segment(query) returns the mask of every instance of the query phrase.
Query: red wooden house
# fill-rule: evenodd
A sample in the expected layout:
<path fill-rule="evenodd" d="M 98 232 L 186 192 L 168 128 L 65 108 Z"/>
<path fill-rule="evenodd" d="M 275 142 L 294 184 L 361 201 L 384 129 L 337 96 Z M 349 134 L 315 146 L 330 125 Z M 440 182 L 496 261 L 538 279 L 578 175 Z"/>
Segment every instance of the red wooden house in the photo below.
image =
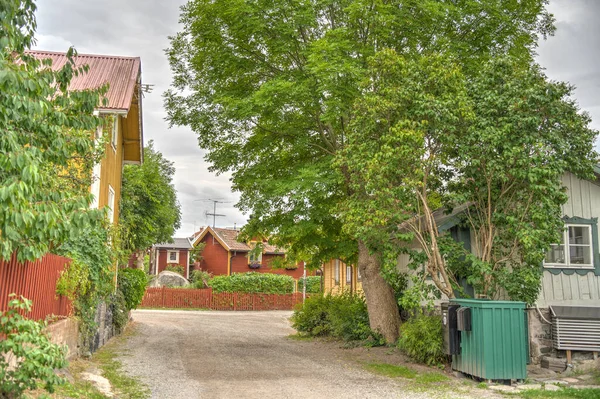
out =
<path fill-rule="evenodd" d="M 201 253 L 201 260 L 195 267 L 216 275 L 228 275 L 253 271 L 264 273 L 284 274 L 291 276 L 295 279 L 302 277 L 304 270 L 304 265 L 301 261 L 295 269 L 271 269 L 271 262 L 276 258 L 284 258 L 286 252 L 262 240 L 263 252 L 254 257 L 249 253 L 256 244 L 255 242 L 246 243 L 238 241 L 239 230 L 231 229 L 206 227 L 195 235 L 193 242 L 194 247 L 200 243 L 204 243 L 204 247 Z"/>
<path fill-rule="evenodd" d="M 189 252 L 192 248 L 191 241 L 187 238 L 174 238 L 172 243 L 166 243 L 156 244 L 152 247 L 151 252 L 150 274 L 156 275 L 165 270 L 170 265 L 183 267 L 183 276 L 189 279 Z"/>

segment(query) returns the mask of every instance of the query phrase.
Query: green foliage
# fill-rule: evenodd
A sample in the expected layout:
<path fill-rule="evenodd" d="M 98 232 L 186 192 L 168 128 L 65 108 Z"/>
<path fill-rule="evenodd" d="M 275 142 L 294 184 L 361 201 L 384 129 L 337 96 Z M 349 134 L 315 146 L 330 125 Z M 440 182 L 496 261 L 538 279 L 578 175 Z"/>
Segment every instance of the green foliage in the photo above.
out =
<path fill-rule="evenodd" d="M 0 139 L 0 258 L 7 260 L 16 252 L 19 261 L 37 259 L 71 237 L 80 235 L 90 222 L 104 217 L 104 211 L 90 209 L 92 197 L 89 191 L 92 167 L 102 154 L 102 145 L 95 146 L 93 132 L 101 123 L 93 113 L 107 87 L 91 90 L 68 92 L 67 88 L 72 77 L 87 72 L 87 66 L 75 67 L 73 57 L 76 53 L 72 47 L 67 53 L 68 60 L 60 70 L 52 71 L 48 60 L 40 61 L 25 53 L 33 44 L 33 36 L 36 26 L 33 0 L 3 2 L 1 10 L 0 39 Z"/>
<path fill-rule="evenodd" d="M 321 293 L 321 276 L 306 276 L 306 294 L 317 294 Z M 304 278 L 300 278 L 298 281 L 298 292 L 302 292 L 304 284 Z"/>
<path fill-rule="evenodd" d="M 398 345 L 407 355 L 417 361 L 431 366 L 435 365 L 444 364 L 447 360 L 443 350 L 443 335 L 441 317 L 433 315 L 417 314 L 401 325 L 401 332 Z"/>
<path fill-rule="evenodd" d="M 97 308 L 100 302 L 108 299 L 114 288 L 114 281 L 116 257 L 119 253 L 117 248 L 118 244 L 117 230 L 111 227 L 106 219 L 91 223 L 80 235 L 72 237 L 53 252 L 72 259 L 71 264 L 61 275 L 57 283 L 57 294 L 65 295 L 73 300 L 74 312 L 80 321 L 79 325 L 84 347 L 90 347 L 96 331 L 95 317 Z"/>
<path fill-rule="evenodd" d="M 37 389 L 40 384 L 44 390 L 53 393 L 56 386 L 63 384 L 65 381 L 54 373 L 54 370 L 63 368 L 67 365 L 66 358 L 66 348 L 52 343 L 43 331 L 47 324 L 26 319 L 20 314 L 30 312 L 32 302 L 22 297 L 16 300 L 13 294 L 8 306 L 8 310 L 0 316 L 0 336 L 4 336 L 0 342 L 0 397 L 11 399 L 21 398 L 24 390 Z M 11 361 L 16 362 L 14 367 L 9 366 Z"/>
<path fill-rule="evenodd" d="M 202 260 L 202 256 L 201 255 L 204 249 L 205 245 L 206 244 L 201 242 L 201 243 L 196 244 L 194 248 L 192 248 L 189 252 L 189 262 L 191 266 L 194 262 L 198 262 Z"/>
<path fill-rule="evenodd" d="M 131 252 L 143 250 L 157 243 L 170 242 L 174 233 L 180 226 L 181 214 L 180 205 L 177 200 L 176 191 L 172 182 L 175 171 L 173 163 L 164 158 L 162 154 L 153 148 L 153 140 L 144 149 L 144 162 L 141 166 L 135 165 L 125 165 L 123 172 L 123 181 L 122 185 L 120 223 L 124 229 L 123 242 L 124 248 Z"/>
<path fill-rule="evenodd" d="M 212 277 L 211 273 L 201 270 L 193 270 L 190 276 L 190 283 L 193 288 L 201 289 L 209 287 L 209 281 Z"/>
<path fill-rule="evenodd" d="M 302 253 L 310 268 L 337 257 L 354 264 L 357 250 L 355 234 L 344 233 L 336 209 L 352 191 L 347 188 L 348 171 L 333 164 L 334 155 L 346 145 L 348 126 L 356 114 L 355 103 L 363 94 L 361 84 L 367 75 L 368 59 L 382 49 L 389 48 L 408 58 L 422 54 L 446 52 L 472 70 L 497 52 L 508 52 L 520 59 L 528 59 L 538 36 L 553 32 L 552 18 L 545 10 L 546 0 L 523 2 L 458 2 L 451 0 L 397 0 L 371 3 L 360 0 L 337 0 L 322 2 L 242 2 L 200 0 L 190 2 L 182 8 L 182 31 L 171 38 L 171 47 L 167 52 L 174 77 L 172 89 L 165 94 L 165 104 L 171 124 L 190 126 L 198 135 L 200 146 L 207 151 L 207 158 L 216 172 L 232 172 L 233 188 L 241 192 L 240 208 L 253 214 L 245 230 L 251 233 L 277 233 L 275 244 L 290 245 L 289 253 Z"/>
<path fill-rule="evenodd" d="M 230 276 L 221 275 L 213 277 L 207 284 L 217 293 L 224 292 L 237 292 L 254 293 L 277 294 L 282 294 L 293 293 L 295 285 L 295 281 L 291 276 L 266 273 L 249 272 L 245 273 L 234 273 Z"/>
<path fill-rule="evenodd" d="M 184 276 L 184 267 L 180 265 L 169 265 L 165 267 L 165 271 L 168 271 L 180 274 L 182 276 Z"/>
<path fill-rule="evenodd" d="M 137 269 L 126 268 L 124 269 L 120 269 L 118 275 L 118 290 L 122 292 L 125 302 L 125 307 L 128 311 L 136 308 L 142 301 L 148 281 L 148 277 L 144 271 Z"/>
<path fill-rule="evenodd" d="M 292 325 L 298 332 L 312 336 L 328 336 L 345 341 L 364 340 L 374 336 L 369 326 L 369 319 L 364 298 L 360 296 L 346 292 L 341 295 L 319 295 L 308 297 L 303 305 L 298 305 L 291 319 Z"/>
<path fill-rule="evenodd" d="M 111 309 L 113 326 L 118 333 L 121 333 L 124 329 L 129 319 L 129 311 L 128 304 L 122 289 L 117 289 L 115 293 L 110 296 L 108 301 L 110 310 Z"/>

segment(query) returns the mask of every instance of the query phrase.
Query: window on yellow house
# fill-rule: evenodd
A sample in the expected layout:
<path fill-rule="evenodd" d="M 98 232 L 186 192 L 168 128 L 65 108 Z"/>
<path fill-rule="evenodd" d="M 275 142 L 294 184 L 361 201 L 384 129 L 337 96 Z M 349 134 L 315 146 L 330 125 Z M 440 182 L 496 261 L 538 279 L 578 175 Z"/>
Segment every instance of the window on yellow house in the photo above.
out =
<path fill-rule="evenodd" d="M 111 138 L 111 144 L 114 151 L 116 151 L 117 146 L 118 142 L 119 130 L 119 125 L 118 121 L 119 119 L 118 115 L 115 115 L 113 119 L 112 133 Z"/>
<path fill-rule="evenodd" d="M 339 259 L 336 259 L 334 262 L 334 277 L 335 285 L 339 285 L 340 283 L 340 263 Z"/>
<path fill-rule="evenodd" d="M 347 285 L 351 285 L 352 279 L 352 267 L 350 266 L 346 266 L 346 283 Z"/>
<path fill-rule="evenodd" d="M 108 218 L 110 222 L 110 223 L 114 223 L 114 219 L 115 199 L 115 192 L 113 188 L 109 184 L 108 191 L 109 189 L 108 196 Z"/>

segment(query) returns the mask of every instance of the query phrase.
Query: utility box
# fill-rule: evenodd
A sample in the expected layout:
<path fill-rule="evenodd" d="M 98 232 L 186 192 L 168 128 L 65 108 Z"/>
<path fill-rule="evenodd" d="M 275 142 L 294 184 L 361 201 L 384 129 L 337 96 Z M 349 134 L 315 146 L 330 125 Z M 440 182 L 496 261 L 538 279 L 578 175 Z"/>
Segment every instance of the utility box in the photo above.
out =
<path fill-rule="evenodd" d="M 460 354 L 460 336 L 457 327 L 457 310 L 461 307 L 455 304 L 451 305 L 447 302 L 441 304 L 442 312 L 443 337 L 444 353 L 448 355 L 453 355 Z"/>
<path fill-rule="evenodd" d="M 528 340 L 524 314 L 526 305 L 524 302 L 506 301 L 497 301 L 473 299 L 452 299 L 449 306 L 456 305 L 460 306 L 457 312 L 457 326 L 460 336 L 460 353 L 452 355 L 452 368 L 456 370 L 472 376 L 488 380 L 524 380 L 527 375 L 527 346 Z"/>

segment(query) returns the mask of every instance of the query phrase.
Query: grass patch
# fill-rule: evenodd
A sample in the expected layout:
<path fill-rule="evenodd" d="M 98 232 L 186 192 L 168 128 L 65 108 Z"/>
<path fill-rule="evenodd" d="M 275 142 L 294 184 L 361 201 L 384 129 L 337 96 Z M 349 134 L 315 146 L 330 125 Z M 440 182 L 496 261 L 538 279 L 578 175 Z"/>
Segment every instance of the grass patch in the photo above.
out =
<path fill-rule="evenodd" d="M 484 382 L 481 382 L 477 384 L 477 388 L 483 389 L 487 389 L 488 388 L 488 384 Z"/>
<path fill-rule="evenodd" d="M 293 340 L 302 341 L 312 341 L 313 339 L 313 337 L 311 336 L 299 333 L 295 333 L 297 334 L 291 334 L 286 337 Z"/>
<path fill-rule="evenodd" d="M 150 397 L 150 390 L 133 377 L 128 377 L 122 369 L 122 365 L 116 358 L 118 345 L 135 333 L 133 328 L 129 327 L 121 336 L 112 339 L 109 343 L 94 354 L 90 360 L 80 359 L 74 360 L 69 362 L 68 370 L 72 377 L 73 381 L 56 388 L 56 393 L 46 396 L 46 393 L 40 390 L 28 393 L 34 398 L 42 397 L 54 399 L 107 399 L 107 397 L 101 393 L 89 382 L 81 379 L 80 374 L 90 370 L 97 369 L 106 378 L 110 381 L 113 393 L 120 399 L 145 399 Z"/>
<path fill-rule="evenodd" d="M 562 399 L 596 399 L 600 398 L 600 389 L 593 388 L 579 389 L 570 388 L 562 388 L 557 391 L 537 390 L 527 390 L 520 393 L 520 397 L 527 399 L 547 398 Z"/>
<path fill-rule="evenodd" d="M 102 375 L 109 380 L 117 397 L 124 399 L 145 399 L 150 396 L 150 392 L 148 388 L 136 379 L 128 376 L 122 369 L 122 364 L 117 359 L 117 354 L 116 347 L 124 341 L 134 333 L 133 329 L 130 327 L 120 336 L 114 339 L 97 352 L 92 357 L 92 362 L 96 364 L 102 371 Z"/>
<path fill-rule="evenodd" d="M 403 378 L 412 379 L 416 378 L 418 374 L 413 370 L 407 367 L 403 366 L 399 366 L 383 363 L 369 363 L 364 366 L 366 370 L 376 374 L 394 378 L 400 377 Z"/>
<path fill-rule="evenodd" d="M 415 382 L 421 384 L 433 384 L 442 383 L 450 381 L 450 378 L 440 373 L 432 372 L 431 373 L 427 373 L 423 374 L 417 376 Z"/>

